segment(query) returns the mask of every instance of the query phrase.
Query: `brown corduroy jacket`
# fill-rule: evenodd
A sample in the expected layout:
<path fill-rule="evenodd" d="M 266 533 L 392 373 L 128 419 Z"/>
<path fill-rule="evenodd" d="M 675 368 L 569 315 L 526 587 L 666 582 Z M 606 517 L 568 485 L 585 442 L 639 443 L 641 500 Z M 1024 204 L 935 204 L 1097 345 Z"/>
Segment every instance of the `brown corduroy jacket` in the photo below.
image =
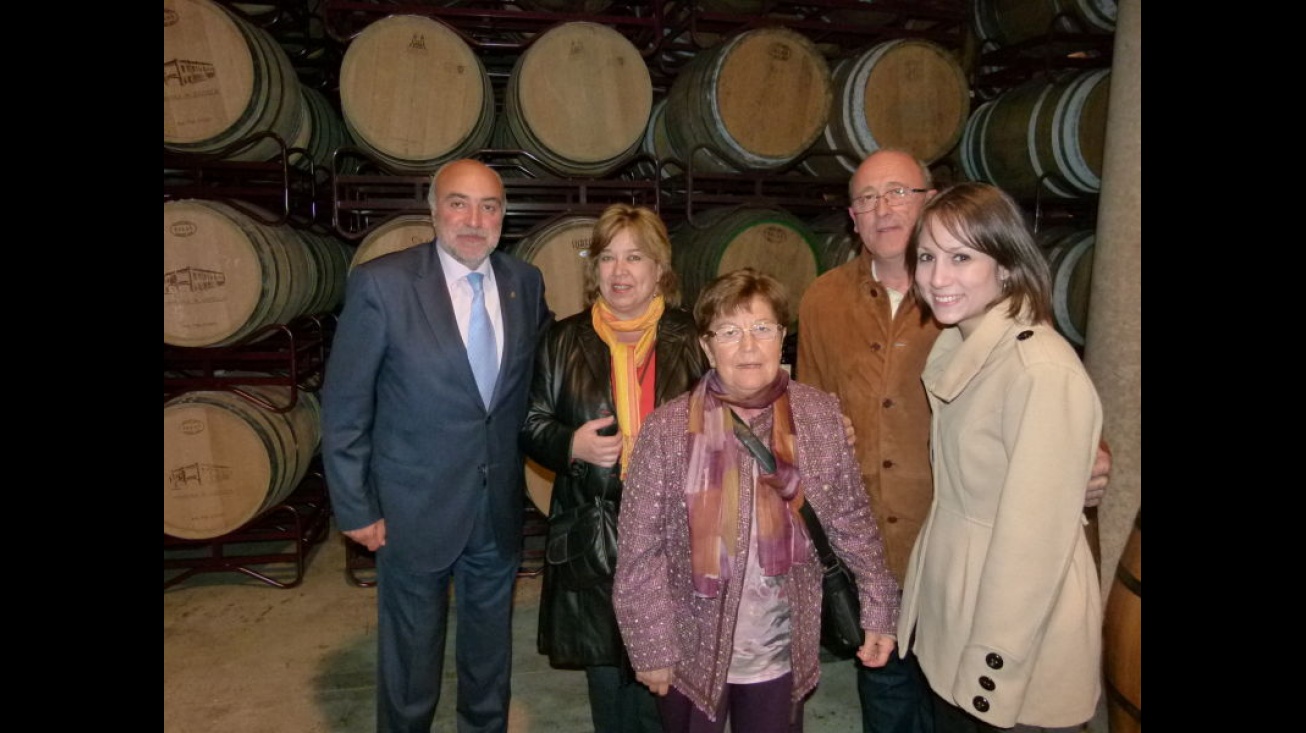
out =
<path fill-rule="evenodd" d="M 930 409 L 921 378 L 926 359 L 941 329 L 931 317 L 924 322 L 913 295 L 907 293 L 896 315 L 891 315 L 889 297 L 884 287 L 872 277 L 869 257 L 864 251 L 857 258 L 819 276 L 804 293 L 799 310 L 797 363 L 794 378 L 837 395 L 854 426 L 857 457 L 883 541 L 890 570 L 899 583 L 903 582 L 910 552 L 930 507 L 933 493 L 929 452 Z"/>

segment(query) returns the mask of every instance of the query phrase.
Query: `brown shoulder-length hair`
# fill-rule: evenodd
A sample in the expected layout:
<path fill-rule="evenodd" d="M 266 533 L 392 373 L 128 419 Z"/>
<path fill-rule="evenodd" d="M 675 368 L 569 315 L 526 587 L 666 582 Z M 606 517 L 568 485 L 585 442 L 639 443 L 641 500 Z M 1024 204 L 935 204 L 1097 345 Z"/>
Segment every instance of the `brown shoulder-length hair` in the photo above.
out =
<path fill-rule="evenodd" d="M 915 284 L 919 237 L 924 228 L 932 224 L 941 227 L 966 245 L 991 257 L 1009 273 L 1002 283 L 1003 295 L 1010 299 L 1008 314 L 1014 318 L 1027 308 L 1033 323 L 1052 323 L 1050 267 L 1045 256 L 1038 246 L 1027 224 L 1025 215 L 1013 199 L 998 187 L 983 182 L 962 182 L 946 188 L 926 203 L 917 222 L 907 250 L 907 263 L 914 291 L 924 313 L 929 314 L 928 302 Z"/>
<path fill-rule="evenodd" d="M 586 307 L 591 306 L 598 300 L 600 292 L 597 272 L 599 256 L 621 231 L 630 231 L 640 250 L 662 267 L 657 289 L 668 306 L 679 306 L 681 297 L 678 279 L 671 262 L 672 249 L 666 225 L 656 213 L 647 207 L 617 203 L 609 206 L 601 214 L 594 227 L 584 271 L 584 295 Z"/>
<path fill-rule="evenodd" d="M 699 337 L 705 337 L 715 319 L 720 315 L 733 312 L 750 303 L 754 297 L 760 297 L 769 303 L 780 326 L 785 327 L 790 323 L 791 307 L 787 288 L 777 278 L 750 267 L 745 267 L 718 276 L 701 291 L 694 308 L 694 318 Z"/>

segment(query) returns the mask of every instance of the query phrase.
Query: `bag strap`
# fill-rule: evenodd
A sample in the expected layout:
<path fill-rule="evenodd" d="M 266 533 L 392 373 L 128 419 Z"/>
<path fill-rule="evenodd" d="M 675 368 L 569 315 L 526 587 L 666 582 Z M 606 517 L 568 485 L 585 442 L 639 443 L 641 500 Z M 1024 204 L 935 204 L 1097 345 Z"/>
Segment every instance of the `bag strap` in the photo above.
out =
<path fill-rule="evenodd" d="M 804 500 L 799 509 L 808 529 L 809 536 L 815 546 L 822 565 L 827 570 L 838 565 L 839 561 L 818 518 L 808 501 Z M 775 458 L 769 449 L 765 446 L 741 417 L 731 409 L 734 433 L 766 473 L 774 473 L 776 466 Z"/>
<path fill-rule="evenodd" d="M 769 474 L 774 473 L 776 469 L 776 461 L 769 449 L 760 441 L 747 424 L 732 408 L 730 412 L 733 419 L 733 427 L 735 435 L 748 450 L 761 467 L 763 472 Z"/>

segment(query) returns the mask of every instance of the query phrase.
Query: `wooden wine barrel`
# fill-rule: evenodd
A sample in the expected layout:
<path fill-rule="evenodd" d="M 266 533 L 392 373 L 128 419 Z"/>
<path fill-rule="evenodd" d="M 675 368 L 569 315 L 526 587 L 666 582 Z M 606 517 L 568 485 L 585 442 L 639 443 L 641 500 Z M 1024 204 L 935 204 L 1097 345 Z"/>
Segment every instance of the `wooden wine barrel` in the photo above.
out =
<path fill-rule="evenodd" d="M 584 310 L 585 271 L 593 230 L 598 218 L 583 216 L 566 216 L 543 224 L 512 245 L 508 252 L 538 267 L 544 276 L 546 301 L 558 320 Z"/>
<path fill-rule="evenodd" d="M 213 0 L 164 0 L 164 150 L 180 153 L 213 154 L 258 133 L 276 133 L 287 146 L 298 137 L 302 122 L 303 102 L 297 75 L 284 49 L 265 31 L 249 23 Z M 284 148 L 274 139 L 266 138 L 223 155 L 229 160 L 262 161 L 278 156 Z"/>
<path fill-rule="evenodd" d="M 184 347 L 222 346 L 236 343 L 269 324 L 287 323 L 305 313 L 323 285 L 319 270 L 302 239 L 289 227 L 268 225 L 226 203 L 203 200 L 177 200 L 164 203 L 164 343 Z"/>
<path fill-rule="evenodd" d="M 1049 240 L 1044 245 L 1044 235 L 1039 236 L 1052 273 L 1052 293 L 1054 324 L 1058 331 L 1076 346 L 1083 347 L 1086 341 L 1087 324 L 1091 289 L 1095 231 L 1081 229 L 1049 234 Z"/>
<path fill-rule="evenodd" d="M 384 222 L 365 236 L 355 252 L 350 263 L 350 269 L 362 263 L 388 253 L 399 251 L 431 241 L 435 238 L 435 231 L 429 215 L 423 214 L 403 214 Z"/>
<path fill-rule="evenodd" d="M 533 41 L 515 62 L 504 95 L 504 116 L 494 130 L 495 147 L 526 150 L 535 160 L 523 158 L 522 166 L 541 173 L 572 177 L 600 177 L 615 171 L 638 154 L 652 107 L 652 84 L 649 70 L 638 49 L 621 33 L 603 24 L 579 21 L 556 24 Z"/>
<path fill-rule="evenodd" d="M 340 71 L 341 109 L 346 128 L 358 146 L 372 155 L 383 166 L 398 174 L 431 173 L 444 163 L 484 148 L 492 133 L 495 105 L 490 79 L 479 57 L 451 27 L 426 16 L 390 15 L 371 23 L 351 41 L 342 59 Z"/>
<path fill-rule="evenodd" d="M 680 279 L 685 302 L 694 303 L 703 288 L 717 276 L 744 267 L 752 267 L 773 276 L 786 286 L 796 320 L 797 305 L 806 289 L 822 270 L 814 246 L 814 236 L 806 225 L 792 214 L 782 209 L 765 207 L 729 207 L 709 210 L 696 215 L 694 223 L 686 222 L 672 233 L 673 264 Z"/>
<path fill-rule="evenodd" d="M 185 539 L 207 539 L 231 533 L 288 497 L 304 478 L 321 442 L 320 407 L 314 394 L 300 391 L 294 407 L 281 414 L 226 391 L 200 391 L 182 394 L 164 404 L 164 534 Z M 289 387 L 245 387 L 276 405 L 289 404 Z"/>
<path fill-rule="evenodd" d="M 665 120 L 668 140 L 681 161 L 692 162 L 696 171 L 721 172 L 780 169 L 794 162 L 815 142 L 828 122 L 833 96 L 830 70 L 822 54 L 810 40 L 790 29 L 770 26 L 737 33 L 718 45 L 698 52 L 674 79 L 668 93 Z"/>
<path fill-rule="evenodd" d="M 1141 733 L 1141 508 L 1118 564 L 1114 580 L 1108 596 L 1104 622 L 1104 670 L 1109 731 L 1113 733 Z"/>
<path fill-rule="evenodd" d="M 952 149 L 960 139 L 970 111 L 969 86 L 963 68 L 951 52 L 932 41 L 916 39 L 898 39 L 877 44 L 859 55 L 839 61 L 832 72 L 834 102 L 828 123 L 805 158 L 802 168 L 813 175 L 848 178 L 867 155 L 881 148 L 902 149 L 931 164 Z"/>
<path fill-rule="evenodd" d="M 1110 34 L 1114 32 L 1117 14 L 1117 0 L 975 0 L 971 4 L 970 25 L 980 41 L 990 41 L 1001 47 L 1011 46 L 1033 39 L 1058 34 Z"/>
<path fill-rule="evenodd" d="M 807 222 L 813 237 L 813 247 L 817 254 L 819 268 L 822 272 L 839 266 L 855 258 L 862 251 L 862 244 L 859 236 L 853 229 L 852 219 L 844 208 L 812 219 Z"/>
<path fill-rule="evenodd" d="M 333 235 L 309 230 L 294 231 L 304 243 L 318 273 L 318 285 L 313 296 L 303 309 L 305 314 L 333 313 L 342 303 L 351 259 L 354 252 L 352 248 Z"/>
<path fill-rule="evenodd" d="M 960 145 L 962 167 L 969 179 L 995 184 L 1018 198 L 1034 198 L 1037 194 L 1059 198 L 1074 198 L 1095 194 L 1100 190 L 1109 86 L 1109 68 L 1065 73 L 1049 80 L 1036 79 L 1012 89 L 981 105 L 968 119 Z"/>
<path fill-rule="evenodd" d="M 640 152 L 652 160 L 642 161 L 632 167 L 628 177 L 646 180 L 650 179 L 667 178 L 683 173 L 683 169 L 676 161 L 676 154 L 668 139 L 665 121 L 666 98 L 662 98 L 653 104 L 648 125 L 641 140 Z"/>
<path fill-rule="evenodd" d="M 292 142 L 292 147 L 306 151 L 307 161 L 304 155 L 292 155 L 291 162 L 305 167 L 316 166 L 331 169 L 331 155 L 340 147 L 353 144 L 343 119 L 323 93 L 311 87 L 301 85 L 300 89 L 303 96 L 303 121 L 299 136 Z"/>

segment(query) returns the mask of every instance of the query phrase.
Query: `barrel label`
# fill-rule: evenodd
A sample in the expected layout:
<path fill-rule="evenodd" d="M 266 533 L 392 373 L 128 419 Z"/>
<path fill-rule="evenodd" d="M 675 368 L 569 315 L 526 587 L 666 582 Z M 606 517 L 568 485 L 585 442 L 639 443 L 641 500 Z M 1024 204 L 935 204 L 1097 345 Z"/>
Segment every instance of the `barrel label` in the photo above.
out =
<path fill-rule="evenodd" d="M 427 51 L 424 35 L 420 33 L 414 33 L 407 46 L 409 50 L 425 52 Z"/>
<path fill-rule="evenodd" d="M 164 8 L 163 13 L 163 23 L 165 28 L 176 24 L 179 20 L 179 16 L 177 12 L 170 8 Z"/>
<path fill-rule="evenodd" d="M 788 44 L 776 42 L 769 45 L 767 53 L 773 59 L 780 61 L 788 61 L 791 57 L 793 53 L 792 49 Z"/>
<path fill-rule="evenodd" d="M 210 80 L 216 76 L 216 67 L 212 64 L 205 62 L 181 59 L 175 59 L 163 63 L 163 81 L 166 88 L 170 81 L 175 81 L 177 86 L 185 86 Z"/>
<path fill-rule="evenodd" d="M 178 295 L 207 293 L 222 288 L 226 283 L 226 277 L 223 272 L 191 267 L 186 267 L 164 273 L 164 295 Z M 190 297 L 182 298 L 186 302 L 209 302 L 222 299 L 215 293 L 210 293 L 208 297 Z"/>
<path fill-rule="evenodd" d="M 174 490 L 183 490 L 189 488 L 193 485 L 200 486 L 207 484 L 217 484 L 230 478 L 232 472 L 229 466 L 195 462 L 169 471 L 168 478 L 170 488 Z"/>

